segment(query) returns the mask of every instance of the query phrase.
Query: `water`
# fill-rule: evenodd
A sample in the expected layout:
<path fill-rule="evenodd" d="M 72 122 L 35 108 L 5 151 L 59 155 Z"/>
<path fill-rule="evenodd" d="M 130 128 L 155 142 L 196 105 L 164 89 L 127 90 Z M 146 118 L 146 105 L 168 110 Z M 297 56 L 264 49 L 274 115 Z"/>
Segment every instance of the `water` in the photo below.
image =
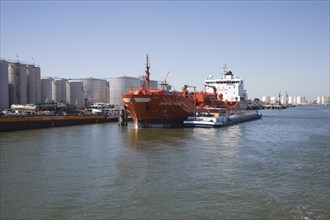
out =
<path fill-rule="evenodd" d="M 1 219 L 329 219 L 330 196 L 329 107 L 309 107 L 305 106 L 282 110 L 263 110 L 263 119 L 223 128 L 211 129 L 196 128 L 168 129 L 135 129 L 132 125 L 122 128 L 113 123 L 42 129 L 0 133 L 1 147 Z"/>

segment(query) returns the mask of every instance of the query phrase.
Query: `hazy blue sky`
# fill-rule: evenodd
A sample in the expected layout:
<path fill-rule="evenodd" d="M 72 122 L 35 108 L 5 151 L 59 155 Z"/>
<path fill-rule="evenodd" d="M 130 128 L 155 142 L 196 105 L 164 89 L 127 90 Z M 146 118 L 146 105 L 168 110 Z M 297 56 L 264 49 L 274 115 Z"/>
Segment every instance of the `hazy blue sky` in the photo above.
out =
<path fill-rule="evenodd" d="M 245 87 L 250 98 L 260 97 L 266 95 L 277 96 L 279 91 L 294 96 L 305 96 L 309 99 L 316 99 L 316 96 L 329 95 L 329 1 L 5 1 L 1 0 L 1 58 L 16 60 L 16 54 L 20 61 L 35 63 L 41 67 L 42 77 L 48 76 L 70 78 L 86 77 L 107 78 L 126 75 L 136 77 L 144 74 L 146 53 L 150 56 L 152 80 L 162 80 L 169 70 L 168 81 L 179 91 L 184 84 L 195 85 L 200 91 L 203 87 L 203 82 L 209 75 L 220 76 L 222 66 L 226 63 L 233 72 L 245 80 Z"/>

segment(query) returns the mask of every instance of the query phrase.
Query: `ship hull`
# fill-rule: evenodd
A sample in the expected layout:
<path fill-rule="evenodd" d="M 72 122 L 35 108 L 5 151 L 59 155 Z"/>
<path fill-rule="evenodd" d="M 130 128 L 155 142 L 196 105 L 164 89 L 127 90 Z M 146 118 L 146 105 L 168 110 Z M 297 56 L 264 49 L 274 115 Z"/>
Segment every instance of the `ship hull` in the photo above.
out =
<path fill-rule="evenodd" d="M 178 94 L 172 94 L 142 94 L 138 95 L 132 94 L 126 94 L 122 96 L 126 106 L 130 113 L 133 119 L 134 123 L 136 127 L 147 128 L 162 128 L 183 127 L 183 122 L 187 117 L 192 115 L 196 112 L 196 108 L 194 103 L 190 100 Z"/>

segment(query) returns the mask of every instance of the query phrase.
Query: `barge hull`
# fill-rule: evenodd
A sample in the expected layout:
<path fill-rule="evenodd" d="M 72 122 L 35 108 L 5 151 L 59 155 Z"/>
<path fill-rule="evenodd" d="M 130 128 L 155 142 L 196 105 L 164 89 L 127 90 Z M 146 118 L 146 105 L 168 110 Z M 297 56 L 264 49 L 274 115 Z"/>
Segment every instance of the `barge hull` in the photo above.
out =
<path fill-rule="evenodd" d="M 260 119 L 262 118 L 262 114 L 257 112 L 256 113 L 241 115 L 237 115 L 226 117 L 191 117 L 187 120 L 182 123 L 184 123 L 184 127 L 191 127 L 208 128 L 212 128 L 230 126 L 236 124 L 250 121 Z"/>
<path fill-rule="evenodd" d="M 42 128 L 57 127 L 63 126 L 80 125 L 86 124 L 101 123 L 110 121 L 114 121 L 114 119 L 107 119 L 102 116 L 49 116 L 45 117 L 26 117 L 4 118 L 0 118 L 0 132 L 32 129 Z"/>

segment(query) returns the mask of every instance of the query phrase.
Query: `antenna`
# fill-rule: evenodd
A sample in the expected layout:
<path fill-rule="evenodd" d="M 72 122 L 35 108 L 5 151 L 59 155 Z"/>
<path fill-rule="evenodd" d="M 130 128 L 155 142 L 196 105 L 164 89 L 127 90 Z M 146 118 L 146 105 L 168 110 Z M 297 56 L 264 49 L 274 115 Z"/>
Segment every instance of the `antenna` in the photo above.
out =
<path fill-rule="evenodd" d="M 167 84 L 167 80 L 169 73 L 169 71 L 168 71 L 164 79 L 164 84 Z"/>
<path fill-rule="evenodd" d="M 150 67 L 148 55 L 147 53 L 146 60 L 146 72 L 145 70 L 146 76 L 146 89 L 149 90 L 150 84 L 150 73 L 149 71 Z"/>
<path fill-rule="evenodd" d="M 281 92 L 279 92 L 279 105 L 281 105 Z"/>
<path fill-rule="evenodd" d="M 226 73 L 228 72 L 227 68 L 227 64 L 225 63 L 222 69 L 223 69 L 222 73 L 225 78 Z"/>
<path fill-rule="evenodd" d="M 284 104 L 288 104 L 288 95 L 287 91 L 285 91 L 286 95 L 286 100 L 285 101 L 286 103 Z"/>

